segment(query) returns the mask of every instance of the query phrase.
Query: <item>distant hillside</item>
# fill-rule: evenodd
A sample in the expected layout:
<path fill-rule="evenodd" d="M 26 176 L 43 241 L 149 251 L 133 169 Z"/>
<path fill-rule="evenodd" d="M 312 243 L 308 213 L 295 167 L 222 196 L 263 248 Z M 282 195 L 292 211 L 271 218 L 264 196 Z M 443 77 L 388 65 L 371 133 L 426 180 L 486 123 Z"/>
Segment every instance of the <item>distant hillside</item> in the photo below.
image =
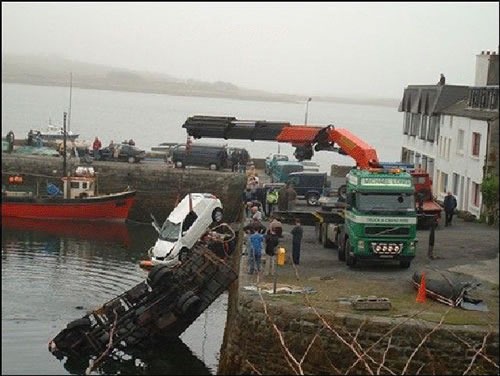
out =
<path fill-rule="evenodd" d="M 185 96 L 220 97 L 247 100 L 275 101 L 286 102 L 303 102 L 306 96 L 274 93 L 258 90 L 242 88 L 228 82 L 207 82 L 195 80 L 181 80 L 166 74 L 129 70 L 94 64 L 73 61 L 58 57 L 51 56 L 47 57 L 39 56 L 6 55 L 2 57 L 2 82 L 50 86 L 69 86 L 69 77 L 71 72 L 73 77 L 73 86 L 83 88 L 127 91 Z M 400 101 L 393 99 L 359 99 L 332 97 L 321 97 L 315 96 L 314 100 L 319 101 L 343 103 L 397 106 Z"/>

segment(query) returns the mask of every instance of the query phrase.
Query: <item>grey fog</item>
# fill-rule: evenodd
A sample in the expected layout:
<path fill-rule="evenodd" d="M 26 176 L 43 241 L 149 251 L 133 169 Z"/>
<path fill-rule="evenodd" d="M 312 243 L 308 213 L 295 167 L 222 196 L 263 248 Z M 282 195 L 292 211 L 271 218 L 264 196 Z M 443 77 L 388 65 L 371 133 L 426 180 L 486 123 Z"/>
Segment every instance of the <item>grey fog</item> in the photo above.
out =
<path fill-rule="evenodd" d="M 432 84 L 438 81 L 440 73 L 444 73 L 447 84 L 473 85 L 475 56 L 482 51 L 497 50 L 499 41 L 499 2 L 350 2 L 139 2 L 40 2 L 34 3 L 2 2 L 2 60 L 9 55 L 53 56 L 70 60 L 138 71 L 163 74 L 178 79 L 230 83 L 239 87 L 278 93 L 309 96 L 330 95 L 349 97 L 400 98 L 405 86 L 412 84 Z"/>

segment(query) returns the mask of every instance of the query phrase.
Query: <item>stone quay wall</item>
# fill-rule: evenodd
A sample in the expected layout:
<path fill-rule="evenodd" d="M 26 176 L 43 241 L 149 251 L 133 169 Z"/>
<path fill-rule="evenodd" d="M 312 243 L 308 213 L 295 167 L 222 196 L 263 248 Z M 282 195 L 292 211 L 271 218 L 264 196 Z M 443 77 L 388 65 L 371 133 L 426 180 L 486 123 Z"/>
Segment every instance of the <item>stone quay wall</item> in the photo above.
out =
<path fill-rule="evenodd" d="M 234 222 L 238 217 L 241 206 L 241 197 L 247 180 L 243 174 L 232 173 L 228 171 L 213 171 L 201 169 L 174 169 L 159 161 L 129 164 L 124 162 L 104 162 L 94 161 L 92 165 L 98 176 L 98 192 L 103 193 L 109 193 L 122 191 L 128 186 L 137 191 L 136 201 L 129 214 L 129 220 L 138 222 L 151 223 L 151 213 L 162 223 L 175 206 L 176 202 L 184 197 L 188 192 L 201 192 L 212 193 L 222 200 L 224 208 L 224 214 L 226 222 Z M 63 173 L 63 157 L 21 155 L 2 153 L 2 184 L 6 184 L 10 174 L 24 174 L 26 187 L 32 187 L 35 192 L 37 183 L 41 192 L 46 192 L 46 182 L 61 183 L 60 178 Z M 67 160 L 67 169 L 68 173 L 75 170 L 77 166 L 83 165 L 75 158 Z"/>
<path fill-rule="evenodd" d="M 236 307 L 228 308 L 228 318 L 219 366 L 218 374 L 409 374 L 465 374 L 480 374 L 485 375 L 498 374 L 499 350 L 498 333 L 489 333 L 488 329 L 469 326 L 448 326 L 407 318 L 388 318 L 372 316 L 336 314 L 332 312 L 316 311 L 312 308 L 270 299 L 264 296 L 265 306 L 257 293 L 241 292 Z M 301 370 L 286 352 L 283 343 L 301 366 Z M 364 357 L 357 363 L 356 353 Z M 234 305 L 236 299 L 232 298 L 229 303 Z"/>

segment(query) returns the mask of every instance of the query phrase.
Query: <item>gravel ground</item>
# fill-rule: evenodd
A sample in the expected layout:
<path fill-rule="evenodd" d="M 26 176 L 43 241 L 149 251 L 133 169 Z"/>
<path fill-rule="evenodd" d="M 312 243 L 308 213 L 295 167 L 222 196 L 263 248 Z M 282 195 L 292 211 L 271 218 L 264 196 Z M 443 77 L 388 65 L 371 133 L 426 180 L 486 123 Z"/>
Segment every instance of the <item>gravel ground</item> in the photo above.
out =
<path fill-rule="evenodd" d="M 435 232 L 434 255 L 439 258 L 432 260 L 428 259 L 427 254 L 430 230 L 419 230 L 417 235 L 418 241 L 417 255 L 408 269 L 400 269 L 399 264 L 389 261 L 361 264 L 352 269 L 337 259 L 337 250 L 325 248 L 318 242 L 314 227 L 305 225 L 300 264 L 296 269 L 291 262 L 291 225 L 284 224 L 284 236 L 281 243 L 287 251 L 287 263 L 278 269 L 278 285 L 311 286 L 318 292 L 318 302 L 330 309 L 341 309 L 345 307 L 338 304 L 343 298 L 372 295 L 389 298 L 395 307 L 393 314 L 406 314 L 421 308 L 415 301 L 416 292 L 411 283 L 414 272 L 427 269 L 450 272 L 460 280 L 482 283 L 471 296 L 482 298 L 489 308 L 489 313 L 456 309 L 454 320 L 458 323 L 483 323 L 486 314 L 486 321 L 498 327 L 499 283 L 499 228 L 478 223 L 466 222 L 459 218 L 454 218 L 453 226 L 448 227 L 440 226 Z M 273 283 L 273 277 L 250 275 L 246 273 L 246 256 L 242 256 L 239 287 L 265 283 Z M 445 305 L 432 301 L 425 307 L 440 314 L 449 307 Z"/>

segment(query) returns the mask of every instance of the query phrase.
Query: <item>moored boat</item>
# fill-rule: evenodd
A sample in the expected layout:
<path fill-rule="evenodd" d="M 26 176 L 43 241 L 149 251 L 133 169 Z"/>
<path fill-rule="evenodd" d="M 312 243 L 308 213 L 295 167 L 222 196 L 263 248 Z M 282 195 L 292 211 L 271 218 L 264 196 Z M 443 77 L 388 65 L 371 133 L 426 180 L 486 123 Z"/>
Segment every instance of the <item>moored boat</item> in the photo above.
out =
<path fill-rule="evenodd" d="M 22 176 L 9 176 L 9 186 L 2 189 L 2 218 L 9 217 L 37 219 L 77 220 L 108 221 L 125 221 L 135 200 L 136 191 L 128 189 L 118 193 L 96 194 L 96 176 L 93 167 L 77 167 L 75 175 L 62 178 L 63 184 L 62 192 L 57 186 L 48 183 L 46 195 L 37 195 L 28 189 L 11 189 L 15 187 L 22 186 L 23 180 Z"/>
<path fill-rule="evenodd" d="M 46 142 L 50 141 L 63 140 L 64 138 L 64 130 L 62 126 L 58 126 L 53 124 L 49 122 L 46 129 L 33 129 L 29 131 L 28 135 L 28 139 L 30 139 L 30 134 L 33 140 L 39 134 L 42 141 Z M 70 141 L 76 140 L 79 136 L 79 134 L 76 134 L 71 131 L 66 131 L 66 139 Z"/>

